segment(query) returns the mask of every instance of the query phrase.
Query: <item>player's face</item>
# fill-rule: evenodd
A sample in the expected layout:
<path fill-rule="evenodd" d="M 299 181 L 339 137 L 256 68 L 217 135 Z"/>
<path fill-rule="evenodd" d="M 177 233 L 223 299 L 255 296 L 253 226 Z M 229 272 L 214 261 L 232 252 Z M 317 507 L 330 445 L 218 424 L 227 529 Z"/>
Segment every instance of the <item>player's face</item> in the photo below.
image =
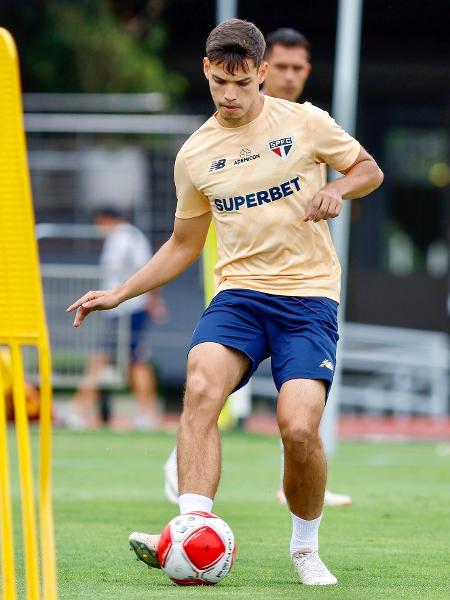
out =
<path fill-rule="evenodd" d="M 297 101 L 303 91 L 307 79 L 311 70 L 311 65 L 308 60 L 308 54 L 306 49 L 301 47 L 287 47 L 280 44 L 275 44 L 267 58 L 269 67 L 264 86 L 264 93 L 270 96 L 285 99 L 291 101 Z"/>
<path fill-rule="evenodd" d="M 238 66 L 233 76 L 224 70 L 224 64 L 215 64 L 204 58 L 204 72 L 209 84 L 212 97 L 218 113 L 218 121 L 227 126 L 232 127 L 242 125 L 254 119 L 261 109 L 262 101 L 259 91 L 259 86 L 264 80 L 267 70 L 267 63 L 263 63 L 258 69 L 253 61 L 248 61 L 248 71 Z"/>

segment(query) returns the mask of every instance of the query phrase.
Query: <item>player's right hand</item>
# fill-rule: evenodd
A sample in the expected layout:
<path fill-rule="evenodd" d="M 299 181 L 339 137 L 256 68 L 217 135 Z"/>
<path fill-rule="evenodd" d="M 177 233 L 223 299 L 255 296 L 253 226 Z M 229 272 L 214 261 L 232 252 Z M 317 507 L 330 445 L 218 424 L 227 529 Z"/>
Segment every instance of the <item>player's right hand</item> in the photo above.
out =
<path fill-rule="evenodd" d="M 106 310 L 114 308 L 120 304 L 120 299 L 116 292 L 112 291 L 89 291 L 66 309 L 67 314 L 76 310 L 73 326 L 75 327 L 79 327 L 90 312 L 98 310 Z"/>

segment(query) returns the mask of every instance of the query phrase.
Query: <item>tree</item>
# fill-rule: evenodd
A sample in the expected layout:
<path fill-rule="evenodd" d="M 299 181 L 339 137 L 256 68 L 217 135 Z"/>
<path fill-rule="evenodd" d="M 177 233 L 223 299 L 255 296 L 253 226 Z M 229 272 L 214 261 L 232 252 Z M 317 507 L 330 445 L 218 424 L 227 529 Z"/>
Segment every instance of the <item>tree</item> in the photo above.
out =
<path fill-rule="evenodd" d="M 159 0 L 144 2 L 117 2 L 117 6 L 106 0 L 50 0 L 46 2 L 24 2 L 9 9 L 3 22 L 15 37 L 20 53 L 24 91 L 41 92 L 161 92 L 172 98 L 178 98 L 187 86 L 184 77 L 167 69 L 160 57 L 166 42 L 165 28 L 161 18 L 163 2 Z"/>

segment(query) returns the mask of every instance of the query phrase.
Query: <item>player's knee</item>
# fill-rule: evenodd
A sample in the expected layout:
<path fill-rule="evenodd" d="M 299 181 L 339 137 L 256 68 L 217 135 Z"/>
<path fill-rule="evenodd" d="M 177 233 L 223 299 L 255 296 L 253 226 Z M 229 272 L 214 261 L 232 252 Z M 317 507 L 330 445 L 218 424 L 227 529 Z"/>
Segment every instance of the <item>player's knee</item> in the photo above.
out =
<path fill-rule="evenodd" d="M 208 376 L 199 369 L 190 373 L 187 380 L 183 409 L 183 415 L 185 419 L 191 418 L 211 421 L 215 421 L 215 408 L 219 401 L 217 388 Z"/>
<path fill-rule="evenodd" d="M 288 453 L 294 459 L 299 462 L 305 462 L 313 451 L 314 451 L 318 443 L 320 443 L 317 430 L 303 423 L 290 423 L 281 428 L 281 434 L 286 453 Z"/>

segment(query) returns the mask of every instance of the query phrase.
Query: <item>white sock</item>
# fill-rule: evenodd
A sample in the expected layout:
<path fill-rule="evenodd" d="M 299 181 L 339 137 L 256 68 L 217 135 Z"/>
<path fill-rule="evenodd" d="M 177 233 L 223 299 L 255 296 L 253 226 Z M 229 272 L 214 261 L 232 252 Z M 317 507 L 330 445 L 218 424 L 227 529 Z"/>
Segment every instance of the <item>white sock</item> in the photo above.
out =
<path fill-rule="evenodd" d="M 213 505 L 213 501 L 211 498 L 197 494 L 187 493 L 179 495 L 179 502 L 180 514 L 197 511 L 208 512 L 209 514 L 212 510 Z"/>
<path fill-rule="evenodd" d="M 319 546 L 318 541 L 318 533 L 322 516 L 321 514 L 317 519 L 309 520 L 305 520 L 291 513 L 292 521 L 292 535 L 290 545 L 290 551 L 291 555 L 299 550 L 312 551 L 317 551 Z"/>

